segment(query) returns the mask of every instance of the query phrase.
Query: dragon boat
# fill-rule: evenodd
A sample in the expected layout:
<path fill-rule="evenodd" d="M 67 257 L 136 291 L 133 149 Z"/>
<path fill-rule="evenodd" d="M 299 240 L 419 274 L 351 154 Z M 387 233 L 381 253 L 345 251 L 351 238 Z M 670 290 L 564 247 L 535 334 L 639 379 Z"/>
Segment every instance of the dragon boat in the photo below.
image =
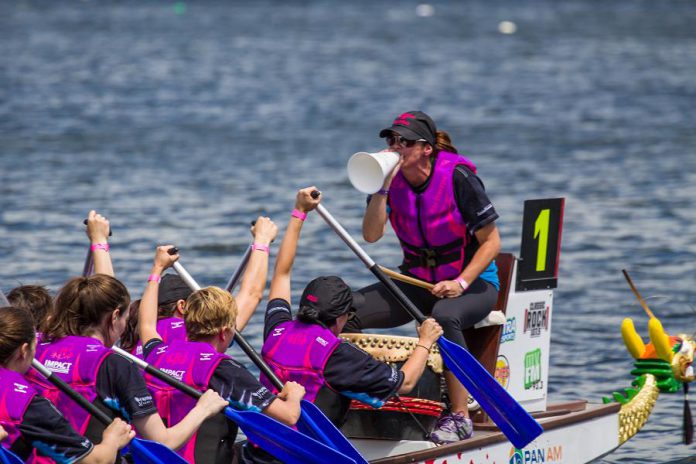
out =
<path fill-rule="evenodd" d="M 468 349 L 479 361 L 543 427 L 544 432 L 522 449 L 514 447 L 474 400 L 469 406 L 475 429 L 474 438 L 438 447 L 425 438 L 446 405 L 442 379 L 443 362 L 436 346 L 432 348 L 425 373 L 412 393 L 391 399 L 380 409 L 373 409 L 353 401 L 342 431 L 371 463 L 378 464 L 419 463 L 428 464 L 573 463 L 588 462 L 610 453 L 637 434 L 646 423 L 660 392 L 671 393 L 684 389 L 694 380 L 693 359 L 696 343 L 686 335 L 668 336 L 656 318 L 651 318 L 649 325 L 650 343 L 644 344 L 630 320 L 624 321 L 621 331 L 629 353 L 636 359 L 632 385 L 624 390 L 593 402 L 583 399 L 559 403 L 547 402 L 550 339 L 553 309 L 553 290 L 557 284 L 563 205 L 563 198 L 525 201 L 520 259 L 503 252 L 497 259 L 501 287 L 497 303 L 487 318 L 465 332 Z M 351 341 L 381 361 L 401 365 L 415 348 L 417 338 L 372 334 L 343 334 L 344 338 Z"/>

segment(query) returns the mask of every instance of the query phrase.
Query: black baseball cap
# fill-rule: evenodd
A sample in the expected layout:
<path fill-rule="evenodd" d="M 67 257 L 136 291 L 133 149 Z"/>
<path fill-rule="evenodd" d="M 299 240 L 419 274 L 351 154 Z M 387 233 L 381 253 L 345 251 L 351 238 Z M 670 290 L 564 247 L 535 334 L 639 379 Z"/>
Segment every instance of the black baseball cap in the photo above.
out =
<path fill-rule="evenodd" d="M 332 322 L 338 317 L 350 311 L 354 311 L 359 307 L 363 305 L 365 300 L 363 295 L 352 291 L 348 285 L 339 277 L 335 276 L 322 276 L 315 279 L 308 283 L 304 290 L 300 300 L 300 309 L 307 307 L 315 309 L 318 313 L 317 319 L 323 322 Z"/>
<path fill-rule="evenodd" d="M 408 140 L 413 140 L 424 139 L 433 147 L 435 147 L 436 141 L 436 126 L 432 119 L 425 113 L 420 111 L 409 111 L 397 116 L 394 120 L 391 127 L 381 130 L 379 136 L 382 138 L 388 137 L 390 133 L 394 132 L 402 136 Z"/>
<path fill-rule="evenodd" d="M 162 306 L 181 300 L 186 300 L 191 295 L 192 291 L 177 274 L 164 274 L 159 285 L 158 296 L 158 306 Z"/>

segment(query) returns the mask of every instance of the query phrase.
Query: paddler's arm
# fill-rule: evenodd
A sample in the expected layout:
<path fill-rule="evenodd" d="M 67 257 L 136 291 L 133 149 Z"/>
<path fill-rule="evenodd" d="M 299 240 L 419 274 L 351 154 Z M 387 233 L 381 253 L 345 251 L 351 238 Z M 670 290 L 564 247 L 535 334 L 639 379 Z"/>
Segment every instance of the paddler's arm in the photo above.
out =
<path fill-rule="evenodd" d="M 167 251 L 174 247 L 171 245 L 157 247 L 153 263 L 145 290 L 142 296 L 139 308 L 138 321 L 138 334 L 143 345 L 154 338 L 162 339 L 157 331 L 158 309 L 158 293 L 161 276 L 163 272 L 179 259 L 178 253 L 171 255 Z"/>
<path fill-rule="evenodd" d="M 388 218 L 387 207 L 388 190 L 394 177 L 398 172 L 401 166 L 401 159 L 390 174 L 385 179 L 381 190 L 371 195 L 363 220 L 362 229 L 363 237 L 367 242 L 372 243 L 377 241 L 383 236 L 386 231 L 386 226 Z"/>
<path fill-rule="evenodd" d="M 427 318 L 418 329 L 419 337 L 418 342 L 413 352 L 409 358 L 400 369 L 404 374 L 404 380 L 401 386 L 398 390 L 398 394 L 405 394 L 410 392 L 418 382 L 424 371 L 432 345 L 436 342 L 443 333 L 441 326 L 433 318 Z"/>
<path fill-rule="evenodd" d="M 259 217 L 251 229 L 254 239 L 253 247 L 239 291 L 235 297 L 238 310 L 236 321 L 236 330 L 242 331 L 248 322 L 262 298 L 266 285 L 269 261 L 269 253 L 268 248 L 277 235 L 278 227 L 267 217 Z"/>
<path fill-rule="evenodd" d="M 114 272 L 110 254 L 108 250 L 108 237 L 110 229 L 109 221 L 103 216 L 92 210 L 88 213 L 86 233 L 90 241 L 94 266 L 94 273 L 114 276 Z"/>
<path fill-rule="evenodd" d="M 284 386 L 281 392 L 278 393 L 277 398 L 262 412 L 265 414 L 287 425 L 292 426 L 296 424 L 300 417 L 301 413 L 300 401 L 302 400 L 305 394 L 305 388 L 301 385 L 293 381 L 289 381 Z"/>
<path fill-rule="evenodd" d="M 287 228 L 281 243 L 275 266 L 268 299 L 270 301 L 277 298 L 290 302 L 291 298 L 291 272 L 295 257 L 301 229 L 304 221 L 301 217 L 317 207 L 321 200 L 321 195 L 316 199 L 312 198 L 311 193 L 316 189 L 315 185 L 310 187 L 299 190 L 296 196 L 295 209 L 298 212 L 291 215 Z"/>

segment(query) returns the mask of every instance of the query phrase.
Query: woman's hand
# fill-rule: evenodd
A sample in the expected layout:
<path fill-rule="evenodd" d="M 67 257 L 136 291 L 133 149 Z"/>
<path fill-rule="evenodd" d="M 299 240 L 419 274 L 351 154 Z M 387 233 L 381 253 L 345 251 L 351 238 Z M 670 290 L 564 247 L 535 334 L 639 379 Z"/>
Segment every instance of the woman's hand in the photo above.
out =
<path fill-rule="evenodd" d="M 218 393 L 210 389 L 208 389 L 199 399 L 195 407 L 202 408 L 207 419 L 221 412 L 225 407 L 229 405 L 229 402 L 221 397 Z"/>
<path fill-rule="evenodd" d="M 87 222 L 87 226 L 86 233 L 92 244 L 101 243 L 107 243 L 107 241 L 110 229 L 109 221 L 103 216 L 99 214 L 94 210 L 92 210 L 88 213 Z"/>
<path fill-rule="evenodd" d="M 304 397 L 305 393 L 305 389 L 302 385 L 298 383 L 293 381 L 289 381 L 284 385 L 282 390 L 277 394 L 278 398 L 285 400 L 297 401 L 298 403 Z"/>
<path fill-rule="evenodd" d="M 440 298 L 454 298 L 458 297 L 464 293 L 464 289 L 459 282 L 452 280 L 444 280 L 436 284 L 431 291 L 432 294 Z"/>
<path fill-rule="evenodd" d="M 387 148 L 382 152 L 393 152 L 398 153 L 400 157 L 398 162 L 392 170 L 385 178 L 383 185 L 381 189 L 388 190 L 394 178 L 399 171 L 403 163 L 403 158 L 400 153 L 392 149 Z"/>
<path fill-rule="evenodd" d="M 153 273 L 158 273 L 160 274 L 173 265 L 179 258 L 178 252 L 172 255 L 170 255 L 168 251 L 175 247 L 172 245 L 165 245 L 157 247 L 153 264 Z"/>
<path fill-rule="evenodd" d="M 419 343 L 429 348 L 438 340 L 443 333 L 442 327 L 437 323 L 435 319 L 431 318 L 427 318 L 422 325 L 417 328 L 419 336 Z"/>
<path fill-rule="evenodd" d="M 309 187 L 305 188 L 298 191 L 296 198 L 295 208 L 304 213 L 311 211 L 317 207 L 321 200 L 321 194 L 316 199 L 311 196 L 311 193 L 316 190 L 318 190 L 315 185 Z"/>
<path fill-rule="evenodd" d="M 104 443 L 109 442 L 118 449 L 121 449 L 127 445 L 135 436 L 135 432 L 128 423 L 119 418 L 115 418 L 109 426 L 102 432 L 102 442 Z"/>
<path fill-rule="evenodd" d="M 252 235 L 254 236 L 254 241 L 259 244 L 268 245 L 275 239 L 278 233 L 278 226 L 268 217 L 259 216 L 251 228 Z"/>

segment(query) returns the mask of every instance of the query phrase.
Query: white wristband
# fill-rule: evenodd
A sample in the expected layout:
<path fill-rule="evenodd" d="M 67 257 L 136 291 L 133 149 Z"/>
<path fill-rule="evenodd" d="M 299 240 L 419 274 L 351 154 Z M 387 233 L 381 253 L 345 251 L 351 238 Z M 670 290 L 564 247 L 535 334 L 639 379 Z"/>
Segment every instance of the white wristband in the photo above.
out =
<path fill-rule="evenodd" d="M 461 277 L 457 277 L 459 278 L 453 279 L 457 282 L 458 282 L 464 291 L 468 288 L 469 284 Z"/>

